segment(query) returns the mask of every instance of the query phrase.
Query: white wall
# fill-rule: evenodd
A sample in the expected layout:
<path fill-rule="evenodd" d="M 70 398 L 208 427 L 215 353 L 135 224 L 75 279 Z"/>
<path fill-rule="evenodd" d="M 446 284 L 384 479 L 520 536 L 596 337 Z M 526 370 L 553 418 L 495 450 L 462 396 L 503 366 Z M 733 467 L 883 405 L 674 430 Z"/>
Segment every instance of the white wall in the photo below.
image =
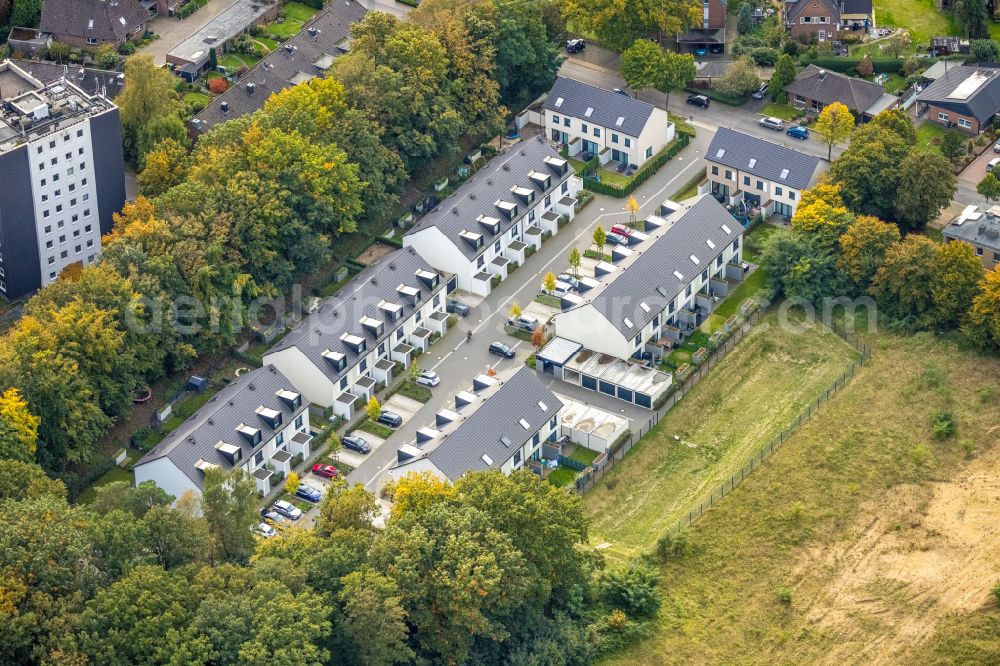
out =
<path fill-rule="evenodd" d="M 631 344 L 609 321 L 589 303 L 558 314 L 554 316 L 555 335 L 569 339 L 581 344 L 587 349 L 612 355 L 618 358 L 628 358 L 634 351 Z"/>
<path fill-rule="evenodd" d="M 315 366 L 300 350 L 294 347 L 290 347 L 279 351 L 265 354 L 262 361 L 265 365 L 272 364 L 283 374 L 287 377 L 297 391 L 312 403 L 325 407 L 332 406 L 335 396 L 339 391 L 320 369 Z"/>
<path fill-rule="evenodd" d="M 638 138 L 638 143 L 637 160 L 631 163 L 640 165 L 661 151 L 675 137 L 675 125 L 671 123 L 665 110 L 655 107 L 642 132 Z M 647 150 L 651 151 L 648 158 L 646 155 Z"/>
<path fill-rule="evenodd" d="M 426 472 L 430 472 L 442 480 L 447 481 L 449 480 L 428 458 L 422 457 L 409 462 L 402 466 L 389 468 L 388 472 L 392 480 L 397 480 L 411 473 L 419 474 Z"/>
<path fill-rule="evenodd" d="M 600 151 L 606 148 L 618 150 L 628 155 L 630 164 L 642 165 L 648 159 L 645 155 L 646 149 L 651 147 L 653 156 L 674 138 L 675 126 L 670 122 L 664 109 L 654 108 L 642 131 L 638 137 L 626 134 L 617 129 L 595 124 L 588 119 L 583 119 L 562 114 L 557 111 L 544 111 L 544 129 L 546 139 L 553 140 L 553 130 L 567 134 L 567 145 L 575 139 L 587 140 L 597 144 Z M 570 127 L 566 127 L 563 120 L 570 117 Z M 595 135 L 595 129 L 599 132 L 599 136 Z M 626 138 L 630 144 L 626 146 Z M 559 123 L 554 121 L 557 116 Z"/>
<path fill-rule="evenodd" d="M 151 479 L 156 485 L 175 497 L 175 500 L 187 491 L 191 491 L 200 497 L 201 489 L 168 458 L 164 457 L 134 467 L 135 485 Z"/>

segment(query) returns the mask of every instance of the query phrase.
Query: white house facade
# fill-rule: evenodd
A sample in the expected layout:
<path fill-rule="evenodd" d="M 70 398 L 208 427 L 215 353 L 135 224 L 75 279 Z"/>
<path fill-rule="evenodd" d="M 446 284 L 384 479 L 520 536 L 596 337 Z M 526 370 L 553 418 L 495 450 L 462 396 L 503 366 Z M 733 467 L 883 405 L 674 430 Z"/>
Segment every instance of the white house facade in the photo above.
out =
<path fill-rule="evenodd" d="M 612 162 L 639 167 L 667 146 L 675 138 L 675 126 L 669 119 L 666 111 L 646 102 L 564 77 L 558 77 L 543 105 L 544 131 L 548 139 L 566 145 L 569 157 L 577 157 L 586 152 L 598 156 L 601 166 Z"/>
<path fill-rule="evenodd" d="M 275 367 L 266 365 L 239 378 L 222 390 L 142 458 L 134 467 L 136 485 L 149 480 L 178 499 L 187 492 L 201 495 L 205 471 L 215 467 L 227 471 L 238 468 L 252 476 L 261 495 L 267 495 L 280 479 L 287 477 L 297 458 L 302 459 L 310 456 L 309 403 Z"/>
<path fill-rule="evenodd" d="M 411 248 L 404 248 L 387 255 L 358 275 L 265 354 L 264 363 L 276 366 L 311 403 L 334 409 L 334 413 L 346 419 L 352 418 L 359 406 L 374 396 L 379 385 L 388 385 L 400 365 L 408 367 L 416 350 L 428 351 L 433 335 L 442 335 L 447 331 L 446 294 L 447 281 Z"/>
<path fill-rule="evenodd" d="M 403 238 L 404 247 L 415 249 L 433 268 L 456 276 L 458 288 L 480 295 L 489 295 L 494 279 L 505 280 L 513 262 L 521 266 L 529 254 L 528 248 L 540 249 L 543 236 L 558 233 L 560 217 L 572 218 L 575 212 L 576 196 L 582 185 L 567 161 L 539 137 L 516 145 L 497 157 L 463 184 L 433 211 L 422 218 Z"/>

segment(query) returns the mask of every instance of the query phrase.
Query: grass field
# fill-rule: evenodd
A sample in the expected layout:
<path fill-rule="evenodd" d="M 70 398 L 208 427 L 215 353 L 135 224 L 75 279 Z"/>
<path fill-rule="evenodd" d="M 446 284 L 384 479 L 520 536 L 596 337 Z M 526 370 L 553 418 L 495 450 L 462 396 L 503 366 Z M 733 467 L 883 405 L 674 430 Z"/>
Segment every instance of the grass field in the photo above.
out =
<path fill-rule="evenodd" d="M 772 102 L 764 105 L 759 112 L 761 115 L 777 117 L 786 121 L 793 121 L 801 115 L 799 111 L 793 107 L 787 104 L 781 104 Z"/>
<path fill-rule="evenodd" d="M 698 186 L 701 181 L 705 179 L 706 175 L 706 168 L 703 167 L 677 191 L 670 198 L 675 201 L 682 201 L 688 198 L 695 197 L 698 193 Z"/>
<path fill-rule="evenodd" d="M 879 0 L 875 5 L 876 22 L 878 26 L 889 26 L 906 28 L 910 31 L 912 43 L 929 44 L 931 38 L 935 36 L 959 34 L 951 17 L 938 9 L 934 0 Z"/>
<path fill-rule="evenodd" d="M 1000 428 L 1000 361 L 965 353 L 954 341 L 929 334 L 901 338 L 889 334 L 869 336 L 874 349 L 871 361 L 779 450 L 688 532 L 689 553 L 662 565 L 665 601 L 653 637 L 606 661 L 621 666 L 656 664 L 1000 664 L 1000 611 L 988 592 L 1000 579 L 1000 564 L 995 555 L 1000 544 L 1000 448 L 997 441 Z M 943 410 L 952 411 L 959 429 L 949 440 L 933 439 L 929 428 L 933 416 Z M 602 530 L 618 506 L 601 503 L 607 514 L 596 517 Z M 769 386 L 754 386 L 760 412 Z M 692 394 L 688 407 L 706 396 Z"/>
<path fill-rule="evenodd" d="M 315 14 L 317 10 L 298 2 L 289 2 L 280 10 L 280 16 L 284 19 L 281 23 L 273 22 L 269 24 L 265 28 L 267 35 L 275 39 L 286 39 L 301 31 L 303 24 Z"/>
<path fill-rule="evenodd" d="M 919 148 L 939 152 L 940 150 L 940 142 L 947 130 L 943 126 L 933 122 L 927 121 L 917 127 L 917 143 Z"/>
<path fill-rule="evenodd" d="M 777 314 L 773 313 L 762 318 L 743 341 L 618 464 L 586 496 L 587 513 L 592 519 L 591 542 L 604 546 L 601 551 L 617 559 L 650 551 L 658 538 L 741 467 L 757 450 L 783 430 L 794 417 L 842 374 L 857 354 L 833 333 L 817 324 L 807 325 L 800 334 L 779 327 Z"/>

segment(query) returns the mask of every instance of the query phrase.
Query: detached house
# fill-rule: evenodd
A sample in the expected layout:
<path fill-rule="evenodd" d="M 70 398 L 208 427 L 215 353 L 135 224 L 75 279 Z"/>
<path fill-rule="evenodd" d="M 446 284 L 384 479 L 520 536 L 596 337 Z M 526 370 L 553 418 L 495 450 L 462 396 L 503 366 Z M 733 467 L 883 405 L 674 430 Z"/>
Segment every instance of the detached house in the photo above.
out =
<path fill-rule="evenodd" d="M 576 157 L 586 152 L 598 156 L 602 166 L 612 162 L 641 166 L 674 139 L 675 125 L 670 122 L 666 111 L 646 102 L 564 77 L 557 77 L 556 82 L 548 94 L 543 106 L 545 136 L 552 140 L 566 145 L 569 156 Z"/>
<path fill-rule="evenodd" d="M 874 18 L 872 0 L 784 0 L 782 8 L 783 22 L 791 37 L 804 43 L 816 41 L 835 41 L 844 36 L 845 31 L 856 31 L 867 30 L 874 26 Z"/>
<path fill-rule="evenodd" d="M 149 480 L 177 498 L 189 491 L 201 495 L 205 471 L 214 467 L 228 472 L 238 467 L 254 477 L 259 494 L 265 495 L 271 491 L 277 479 L 289 475 L 296 457 L 305 458 L 310 455 L 311 436 L 309 431 L 308 402 L 274 366 L 266 365 L 237 379 L 217 394 L 141 459 L 134 467 L 136 484 Z"/>
<path fill-rule="evenodd" d="M 950 67 L 932 83 L 917 95 L 918 113 L 925 114 L 929 120 L 950 127 L 956 127 L 971 134 L 979 134 L 993 121 L 1000 108 L 1000 69 L 990 67 L 961 65 Z"/>
<path fill-rule="evenodd" d="M 992 270 L 1000 264 L 1000 206 L 994 205 L 984 211 L 980 210 L 976 205 L 970 205 L 965 207 L 962 213 L 950 222 L 942 231 L 945 242 L 961 242 L 970 245 L 974 250 L 986 270 Z"/>
<path fill-rule="evenodd" d="M 582 186 L 569 164 L 541 136 L 516 145 L 494 159 L 464 183 L 448 198 L 418 222 L 403 238 L 403 246 L 414 249 L 435 269 L 454 275 L 454 287 L 482 295 L 490 294 L 493 279 L 504 280 L 512 263 L 524 264 L 529 246 L 540 248 L 543 234 L 557 234 L 561 215 L 572 220 L 576 202 L 575 196 Z"/>
<path fill-rule="evenodd" d="M 292 385 L 311 402 L 324 407 L 332 407 L 335 414 L 347 419 L 352 418 L 358 408 L 373 397 L 379 384 L 386 385 L 392 380 L 397 362 L 408 368 L 416 349 L 427 352 L 432 335 L 446 333 L 447 317 L 445 310 L 445 280 L 410 247 L 387 255 L 360 273 L 267 352 L 263 358 L 265 364 L 272 364 L 288 377 Z"/>
<path fill-rule="evenodd" d="M 699 188 L 700 193 L 710 192 L 719 200 L 733 206 L 743 200 L 749 207 L 760 207 L 764 216 L 775 214 L 791 218 L 794 214 L 802 192 L 811 185 L 820 162 L 820 158 L 730 129 L 719 127 L 706 154 L 706 180 Z"/>
<path fill-rule="evenodd" d="M 798 108 L 818 113 L 826 106 L 835 102 L 843 103 L 854 115 L 859 122 L 866 122 L 881 112 L 896 107 L 900 98 L 886 93 L 881 85 L 861 79 L 826 70 L 810 64 L 796 76 L 795 80 L 785 86 L 784 90 L 788 95 L 789 103 Z"/>
<path fill-rule="evenodd" d="M 45 0 L 42 8 L 39 32 L 51 35 L 55 41 L 78 47 L 90 47 L 108 43 L 118 46 L 127 41 L 143 38 L 150 13 L 135 0 Z"/>
<path fill-rule="evenodd" d="M 543 443 L 557 440 L 559 430 L 559 414 L 564 404 L 530 368 L 523 366 L 509 374 L 491 377 L 482 373 L 474 378 L 471 388 L 457 393 L 451 406 L 441 409 L 435 416 L 435 425 L 418 429 L 416 442 L 398 448 L 396 462 L 388 471 L 395 480 L 411 473 L 430 472 L 441 478 L 454 482 L 468 472 L 496 470 L 509 474 L 540 460 Z"/>

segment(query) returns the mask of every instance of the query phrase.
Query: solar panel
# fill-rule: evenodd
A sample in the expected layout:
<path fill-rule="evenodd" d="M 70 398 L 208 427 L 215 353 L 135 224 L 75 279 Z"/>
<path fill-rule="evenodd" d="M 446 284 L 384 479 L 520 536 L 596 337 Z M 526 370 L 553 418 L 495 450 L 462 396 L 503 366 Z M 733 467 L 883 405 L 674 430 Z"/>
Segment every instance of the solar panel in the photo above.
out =
<path fill-rule="evenodd" d="M 678 271 L 674 270 L 676 271 L 673 271 L 673 275 L 679 280 L 683 279 L 683 275 Z"/>
<path fill-rule="evenodd" d="M 977 70 L 963 81 L 948 95 L 948 99 L 959 99 L 963 100 L 967 99 L 971 96 L 985 83 L 994 76 L 994 72 L 983 70 Z"/>

